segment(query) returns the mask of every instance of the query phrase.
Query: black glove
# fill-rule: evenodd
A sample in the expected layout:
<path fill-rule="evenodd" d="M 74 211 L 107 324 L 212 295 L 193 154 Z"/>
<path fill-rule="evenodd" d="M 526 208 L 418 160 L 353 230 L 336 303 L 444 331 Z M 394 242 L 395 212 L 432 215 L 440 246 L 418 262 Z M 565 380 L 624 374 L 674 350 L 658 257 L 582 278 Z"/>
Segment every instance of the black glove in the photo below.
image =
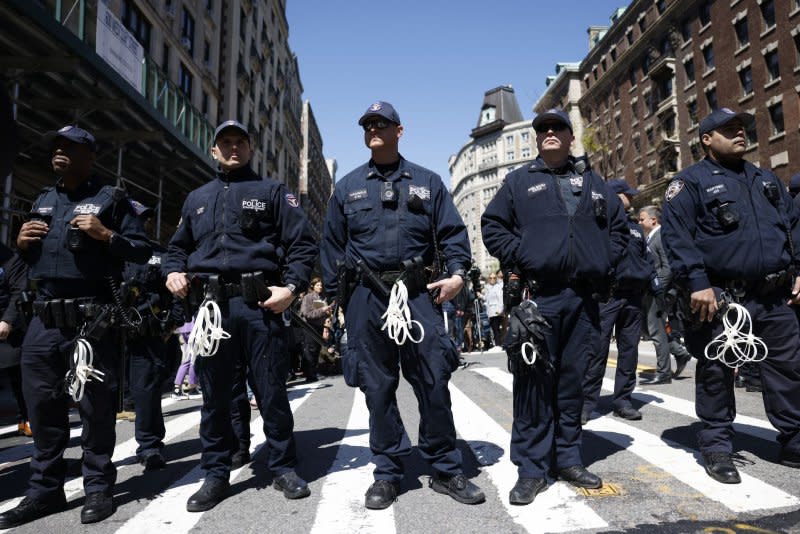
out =
<path fill-rule="evenodd" d="M 551 327 L 532 300 L 525 300 L 511 310 L 510 314 L 508 331 L 504 340 L 503 347 L 509 358 L 510 367 L 514 367 L 515 362 L 521 361 L 521 348 L 523 343 L 530 342 L 535 346 L 538 356 L 537 361 L 542 360 L 545 364 L 549 364 L 547 353 L 544 332 Z"/>

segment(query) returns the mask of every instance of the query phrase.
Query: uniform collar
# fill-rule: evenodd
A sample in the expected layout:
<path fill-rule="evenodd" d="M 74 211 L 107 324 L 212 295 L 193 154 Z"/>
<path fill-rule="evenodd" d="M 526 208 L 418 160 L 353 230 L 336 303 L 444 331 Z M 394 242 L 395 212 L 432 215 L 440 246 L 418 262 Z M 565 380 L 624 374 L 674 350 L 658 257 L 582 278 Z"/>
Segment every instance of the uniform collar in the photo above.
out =
<path fill-rule="evenodd" d="M 760 174 L 760 170 L 748 161 L 743 159 L 742 160 L 742 167 L 740 171 L 725 166 L 707 156 L 706 156 L 703 161 L 710 171 L 712 175 L 725 175 L 739 177 L 753 176 Z"/>
<path fill-rule="evenodd" d="M 259 178 L 252 169 L 249 164 L 248 164 L 231 171 L 225 172 L 219 169 L 216 174 L 218 179 L 224 182 L 235 182 L 255 179 Z"/>
<path fill-rule="evenodd" d="M 588 159 L 584 156 L 578 157 L 568 156 L 567 163 L 562 167 L 558 169 L 550 169 L 540 156 L 533 161 L 529 167 L 529 172 L 545 172 L 553 174 L 566 174 L 569 172 L 573 172 L 581 175 L 585 172 L 590 169 Z"/>
<path fill-rule="evenodd" d="M 383 176 L 378 170 L 376 164 L 371 158 L 367 165 L 368 171 L 366 177 L 367 179 L 380 178 L 387 179 L 394 182 L 404 178 L 411 179 L 412 175 L 408 167 L 407 161 L 400 155 L 399 165 L 397 171 L 388 176 Z"/>
<path fill-rule="evenodd" d="M 56 189 L 59 193 L 63 193 L 69 196 L 81 196 L 90 191 L 97 189 L 96 184 L 98 181 L 95 177 L 91 176 L 86 180 L 77 186 L 75 190 L 69 191 L 64 188 L 64 183 L 63 178 L 59 176 L 56 183 Z"/>

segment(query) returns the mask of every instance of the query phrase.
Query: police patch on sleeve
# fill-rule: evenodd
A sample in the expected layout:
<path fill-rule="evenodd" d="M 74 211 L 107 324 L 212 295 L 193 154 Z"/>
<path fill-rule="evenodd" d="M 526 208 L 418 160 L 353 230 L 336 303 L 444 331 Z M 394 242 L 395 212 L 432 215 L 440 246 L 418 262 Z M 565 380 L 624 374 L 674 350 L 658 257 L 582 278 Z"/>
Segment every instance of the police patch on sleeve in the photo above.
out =
<path fill-rule="evenodd" d="M 684 182 L 682 179 L 678 179 L 672 181 L 669 185 L 666 191 L 665 196 L 665 200 L 668 202 L 675 198 L 684 188 Z"/>
<path fill-rule="evenodd" d="M 287 203 L 290 207 L 295 208 L 299 207 L 299 202 L 297 198 L 294 194 L 290 193 L 286 193 L 288 194 L 285 194 L 285 199 Z"/>

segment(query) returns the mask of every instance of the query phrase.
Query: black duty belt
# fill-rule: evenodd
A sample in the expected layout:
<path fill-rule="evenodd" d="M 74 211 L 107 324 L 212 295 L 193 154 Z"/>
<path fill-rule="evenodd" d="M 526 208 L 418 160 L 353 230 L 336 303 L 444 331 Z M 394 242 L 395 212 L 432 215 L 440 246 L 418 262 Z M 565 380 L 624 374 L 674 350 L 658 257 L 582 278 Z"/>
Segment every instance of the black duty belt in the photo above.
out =
<path fill-rule="evenodd" d="M 198 300 L 194 305 L 199 305 L 204 297 L 211 298 L 219 304 L 223 304 L 232 298 L 242 297 L 247 304 L 255 304 L 268 298 L 269 293 L 268 286 L 280 284 L 276 277 L 268 275 L 261 271 L 257 271 L 231 275 L 195 275 L 189 278 L 193 280 L 199 280 L 202 284 L 192 284 L 191 292 L 197 293 L 191 300 Z"/>
<path fill-rule="evenodd" d="M 382 281 L 390 286 L 394 285 L 397 280 L 403 275 L 403 271 L 379 271 L 381 272 L 375 273 Z M 362 283 L 369 285 L 369 281 L 367 273 L 361 273 L 361 279 Z"/>
<path fill-rule="evenodd" d="M 725 279 L 711 275 L 709 278 L 712 286 L 721 288 L 725 290 L 735 297 L 740 298 L 747 296 L 761 297 L 787 295 L 791 293 L 792 285 L 795 277 L 794 273 L 788 270 L 783 270 L 778 272 L 769 274 L 762 278 L 754 280 L 736 279 Z"/>
<path fill-rule="evenodd" d="M 95 298 L 75 298 L 71 299 L 55 299 L 33 302 L 33 311 L 40 319 L 46 328 L 77 328 L 81 326 L 87 321 L 97 317 L 108 304 Z"/>

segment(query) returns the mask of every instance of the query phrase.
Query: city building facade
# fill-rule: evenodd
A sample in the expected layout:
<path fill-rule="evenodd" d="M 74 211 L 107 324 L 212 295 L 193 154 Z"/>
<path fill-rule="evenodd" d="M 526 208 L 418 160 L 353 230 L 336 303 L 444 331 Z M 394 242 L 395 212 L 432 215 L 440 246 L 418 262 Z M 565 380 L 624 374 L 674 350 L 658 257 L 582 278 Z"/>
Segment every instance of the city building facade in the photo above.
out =
<path fill-rule="evenodd" d="M 638 203 L 660 201 L 665 186 L 676 173 L 704 156 L 698 133 L 699 121 L 712 110 L 723 107 L 750 112 L 756 116 L 756 126 L 748 131 L 747 160 L 772 169 L 785 181 L 800 168 L 800 99 L 800 0 L 635 0 L 625 11 L 612 20 L 612 24 L 580 64 L 581 94 L 579 105 L 584 122 L 583 143 L 595 169 L 609 178 L 620 177 L 643 189 L 646 194 L 637 196 Z"/>
<path fill-rule="evenodd" d="M 477 124 L 470 134 L 471 140 L 449 159 L 450 184 L 454 202 L 468 229 L 474 263 L 485 274 L 500 267 L 497 260 L 488 254 L 482 241 L 480 218 L 486 207 L 496 193 L 508 173 L 534 159 L 535 137 L 530 120 L 523 119 L 513 88 L 509 86 L 500 86 L 485 92 Z"/>
<path fill-rule="evenodd" d="M 333 181 L 327 164 L 323 154 L 323 141 L 310 103 L 307 99 L 303 103 L 301 124 L 302 140 L 302 147 L 300 157 L 300 169 L 299 190 L 301 203 L 309 220 L 316 239 L 321 241 L 324 220 L 329 199 L 333 189 Z"/>
<path fill-rule="evenodd" d="M 253 140 L 253 169 L 285 183 L 293 193 L 300 194 L 302 90 L 297 59 L 289 47 L 284 0 L 108 0 L 63 2 L 59 0 L 11 0 L 0 4 L 0 19 L 5 22 L 0 37 L 0 81 L 12 96 L 21 140 L 20 154 L 2 189 L 0 240 L 9 242 L 42 187 L 53 184 L 47 147 L 41 146 L 42 133 L 73 123 L 94 133 L 99 143 L 96 171 L 102 178 L 125 186 L 136 199 L 156 208 L 158 236 L 165 240 L 174 229 L 185 194 L 213 177 L 215 169 L 209 152 L 215 125 L 232 117 L 247 125 Z"/>

